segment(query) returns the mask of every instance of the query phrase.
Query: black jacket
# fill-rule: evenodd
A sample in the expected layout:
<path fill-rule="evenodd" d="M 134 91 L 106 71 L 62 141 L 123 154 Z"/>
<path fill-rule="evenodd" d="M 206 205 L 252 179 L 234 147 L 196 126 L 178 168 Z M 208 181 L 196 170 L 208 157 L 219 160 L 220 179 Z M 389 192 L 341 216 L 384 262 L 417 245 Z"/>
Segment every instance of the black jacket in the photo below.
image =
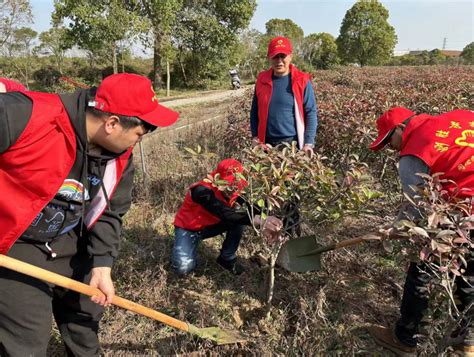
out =
<path fill-rule="evenodd" d="M 112 266 L 114 260 L 118 254 L 119 242 L 122 226 L 122 217 L 128 210 L 131 204 L 131 194 L 134 170 L 132 156 L 112 197 L 107 208 L 89 232 L 82 222 L 82 218 L 89 202 L 102 190 L 102 178 L 104 174 L 107 161 L 115 158 L 121 155 L 108 152 L 104 152 L 99 156 L 88 153 L 86 127 L 85 111 L 88 100 L 94 95 L 93 90 L 79 90 L 71 94 L 61 95 L 61 99 L 70 119 L 76 135 L 77 152 L 75 162 L 63 185 L 54 198 L 40 213 L 20 238 L 21 241 L 35 244 L 44 250 L 44 243 L 49 243 L 59 256 L 72 254 L 79 249 L 86 249 L 93 258 L 93 267 Z M 21 93 L 13 92 L 0 95 L 0 155 L 13 145 L 27 126 L 32 110 L 32 101 Z M 66 187 L 80 187 L 76 192 L 72 192 Z"/>
<path fill-rule="evenodd" d="M 191 189 L 191 197 L 194 202 L 201 205 L 209 212 L 213 215 L 221 219 L 222 223 L 234 225 L 251 225 L 251 221 L 247 212 L 246 209 L 239 209 L 225 205 L 222 201 L 217 198 L 212 190 L 202 185 L 197 185 Z M 245 203 L 240 197 L 236 200 L 239 206 L 245 205 Z"/>

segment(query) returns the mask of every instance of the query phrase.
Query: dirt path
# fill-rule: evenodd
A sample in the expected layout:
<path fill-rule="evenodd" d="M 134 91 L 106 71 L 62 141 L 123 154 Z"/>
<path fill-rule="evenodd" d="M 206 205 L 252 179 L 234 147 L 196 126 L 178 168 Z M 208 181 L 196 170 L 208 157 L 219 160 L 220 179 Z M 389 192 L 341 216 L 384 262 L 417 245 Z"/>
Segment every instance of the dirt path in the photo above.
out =
<path fill-rule="evenodd" d="M 205 103 L 225 100 L 229 98 L 237 98 L 241 96 L 248 90 L 254 86 L 240 89 L 238 90 L 214 91 L 208 94 L 195 96 L 189 98 L 185 98 L 172 100 L 167 101 L 163 100 L 162 104 L 170 108 L 174 108 L 195 104 Z"/>
<path fill-rule="evenodd" d="M 161 102 L 163 105 L 179 112 L 180 116 L 177 122 L 170 127 L 160 128 L 151 135 L 147 136 L 145 141 L 157 136 L 174 131 L 190 127 L 196 124 L 201 124 L 205 122 L 217 120 L 224 118 L 228 106 L 239 98 L 253 91 L 253 86 L 249 86 L 238 90 L 214 91 L 208 93 L 187 98 L 183 98 L 165 101 Z"/>

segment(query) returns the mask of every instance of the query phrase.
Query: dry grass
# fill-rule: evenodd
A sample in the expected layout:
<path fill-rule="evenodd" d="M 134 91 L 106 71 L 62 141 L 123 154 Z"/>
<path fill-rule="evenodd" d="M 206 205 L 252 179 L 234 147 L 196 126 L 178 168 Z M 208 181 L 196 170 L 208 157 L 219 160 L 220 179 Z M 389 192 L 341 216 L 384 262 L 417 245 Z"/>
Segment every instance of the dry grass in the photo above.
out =
<path fill-rule="evenodd" d="M 248 237 L 239 252 L 247 273 L 236 278 L 219 269 L 214 262 L 221 243 L 221 238 L 205 241 L 199 249 L 201 264 L 194 274 L 183 278 L 171 272 L 168 262 L 173 240 L 169 230 L 172 217 L 142 213 L 154 211 L 149 207 L 135 205 L 129 215 L 121 257 L 114 269 L 118 293 L 124 297 L 202 327 L 215 326 L 226 328 L 239 328 L 253 339 L 245 345 L 215 346 L 208 342 L 197 339 L 145 318 L 117 309 L 110 309 L 103 322 L 101 337 L 104 353 L 110 356 L 125 355 L 216 354 L 238 354 L 317 355 L 323 353 L 350 355 L 367 353 L 385 355 L 371 341 L 364 330 L 366 323 L 390 323 L 395 319 L 401 292 L 402 273 L 398 265 L 377 246 L 366 246 L 325 255 L 324 270 L 316 273 L 292 274 L 278 269 L 274 302 L 271 320 L 264 320 L 262 305 L 265 295 L 263 282 L 266 278 L 266 268 L 258 265 L 253 258 L 263 247 Z M 372 218 L 355 225 L 348 231 L 336 232 L 323 240 L 339 240 L 356 235 L 365 230 L 368 225 L 379 224 L 380 220 Z"/>

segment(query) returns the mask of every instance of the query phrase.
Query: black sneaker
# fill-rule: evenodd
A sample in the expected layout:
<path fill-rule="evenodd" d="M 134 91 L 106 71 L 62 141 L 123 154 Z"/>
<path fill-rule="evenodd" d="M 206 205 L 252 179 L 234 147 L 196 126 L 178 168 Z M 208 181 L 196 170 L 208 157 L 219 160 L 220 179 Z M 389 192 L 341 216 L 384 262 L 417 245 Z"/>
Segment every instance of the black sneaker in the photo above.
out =
<path fill-rule="evenodd" d="M 222 267 L 230 272 L 231 274 L 236 275 L 240 275 L 245 271 L 244 267 L 237 262 L 237 258 L 236 258 L 229 260 L 224 260 L 220 255 L 217 259 L 217 263 Z"/>

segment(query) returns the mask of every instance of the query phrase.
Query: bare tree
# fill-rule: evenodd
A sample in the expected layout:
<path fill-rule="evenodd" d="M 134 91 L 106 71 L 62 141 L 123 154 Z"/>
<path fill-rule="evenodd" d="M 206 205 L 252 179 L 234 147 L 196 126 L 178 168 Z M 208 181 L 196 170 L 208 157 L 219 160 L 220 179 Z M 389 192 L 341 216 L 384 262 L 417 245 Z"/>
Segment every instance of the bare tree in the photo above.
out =
<path fill-rule="evenodd" d="M 30 0 L 0 0 L 0 47 L 2 51 L 5 50 L 5 45 L 13 36 L 16 29 L 33 22 L 31 7 L 29 1 Z"/>

